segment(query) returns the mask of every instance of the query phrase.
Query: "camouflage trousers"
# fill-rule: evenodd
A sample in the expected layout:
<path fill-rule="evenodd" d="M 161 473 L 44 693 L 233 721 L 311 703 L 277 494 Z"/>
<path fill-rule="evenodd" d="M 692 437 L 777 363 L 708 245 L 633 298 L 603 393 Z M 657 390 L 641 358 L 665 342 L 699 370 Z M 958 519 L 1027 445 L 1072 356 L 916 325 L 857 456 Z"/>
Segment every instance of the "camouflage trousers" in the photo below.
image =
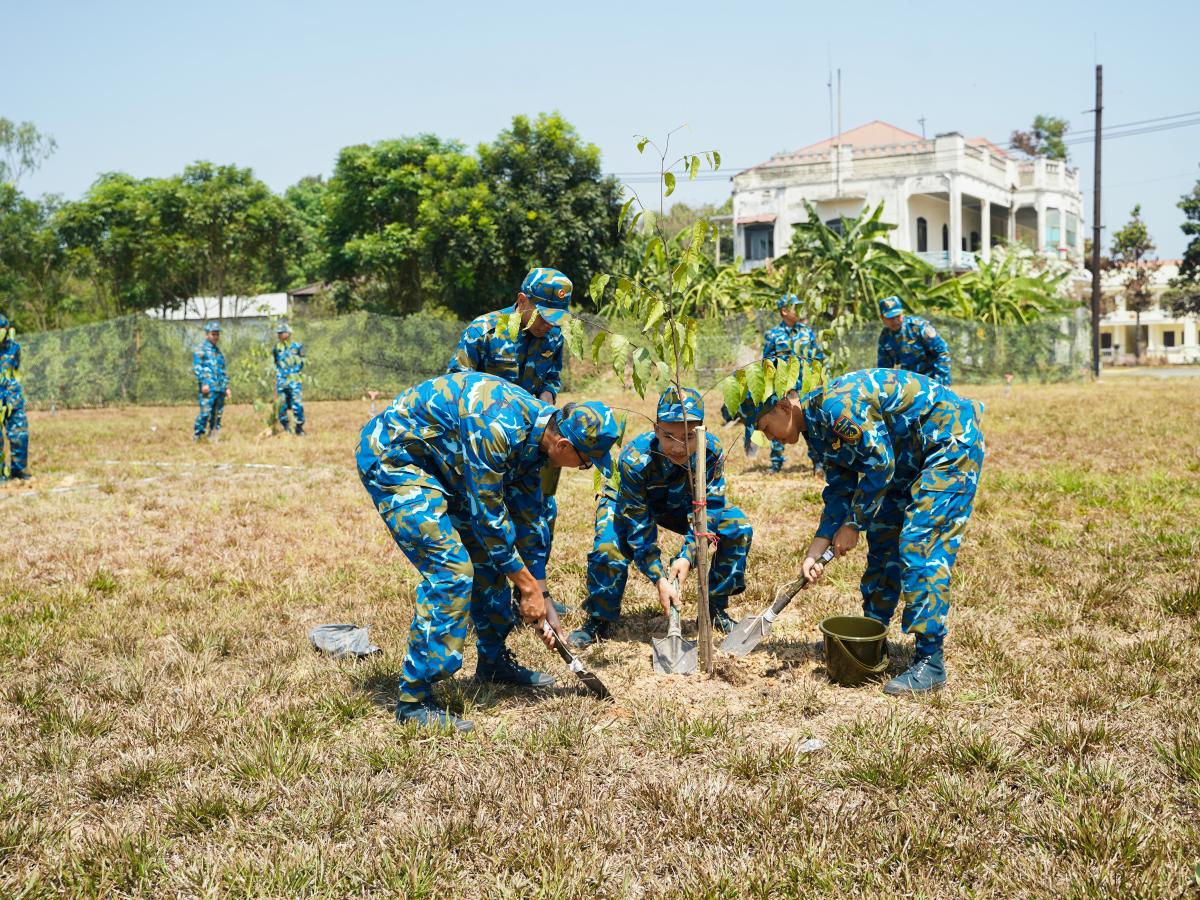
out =
<path fill-rule="evenodd" d="M 399 685 L 400 702 L 432 700 L 434 682 L 449 677 L 461 668 L 469 615 L 475 629 L 480 659 L 495 660 L 503 650 L 505 639 L 517 621 L 506 576 L 488 562 L 488 555 L 471 530 L 469 511 L 450 504 L 442 492 L 427 486 L 431 476 L 414 465 L 390 465 L 359 452 L 359 477 L 401 551 L 423 577 L 416 590 L 415 609 Z"/>
<path fill-rule="evenodd" d="M 277 397 L 278 419 L 284 430 L 289 430 L 289 410 L 294 416 L 296 425 L 301 426 L 305 423 L 305 418 L 302 397 L 302 386 L 300 382 L 288 382 L 276 387 Z"/>
<path fill-rule="evenodd" d="M 610 621 L 619 619 L 632 551 L 615 515 L 616 501 L 608 496 L 602 496 L 597 506 L 593 549 L 588 555 L 587 582 L 588 596 L 584 605 L 588 616 Z M 730 596 L 744 592 L 746 563 L 752 540 L 752 528 L 740 508 L 730 506 L 725 509 L 716 531 L 718 542 L 710 560 L 709 583 L 709 602 L 711 614 L 726 611 Z M 689 526 L 685 515 L 677 513 L 654 515 L 656 525 L 678 534 L 685 534 Z"/>
<path fill-rule="evenodd" d="M 535 579 L 544 581 L 551 551 L 557 515 L 557 504 L 554 495 L 557 489 L 561 468 L 547 464 L 542 471 L 543 505 L 540 520 L 542 539 L 538 546 L 531 552 L 527 561 L 527 565 Z"/>
<path fill-rule="evenodd" d="M 0 472 L 5 469 L 14 474 L 22 472 L 27 468 L 28 456 L 28 421 L 26 416 L 23 394 L 18 393 L 4 401 L 8 406 L 8 412 L 3 418 L 3 430 L 8 442 L 10 456 L 6 468 L 3 440 L 0 436 Z"/>
<path fill-rule="evenodd" d="M 198 393 L 199 412 L 194 425 L 194 435 L 198 437 L 203 435 L 207 432 L 218 432 L 221 427 L 221 420 L 226 398 L 225 391 L 221 390 L 210 389 L 209 394 Z"/>
<path fill-rule="evenodd" d="M 976 490 L 974 480 L 964 491 L 922 491 L 918 485 L 919 477 L 893 483 L 867 529 L 867 563 L 861 582 L 864 615 L 886 624 L 890 623 L 899 601 L 903 599 L 902 630 L 915 635 L 917 651 L 929 653 L 940 649 L 945 638 L 950 602 L 949 591 L 953 566 L 972 511 Z M 982 466 L 984 449 L 981 442 L 977 449 L 978 464 Z"/>

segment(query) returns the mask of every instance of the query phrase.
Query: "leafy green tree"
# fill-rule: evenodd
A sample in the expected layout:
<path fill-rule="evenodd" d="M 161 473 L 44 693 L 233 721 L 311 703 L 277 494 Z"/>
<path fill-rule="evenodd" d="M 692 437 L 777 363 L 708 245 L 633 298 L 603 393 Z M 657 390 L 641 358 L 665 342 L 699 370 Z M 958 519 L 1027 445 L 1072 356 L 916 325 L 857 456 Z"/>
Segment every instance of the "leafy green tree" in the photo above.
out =
<path fill-rule="evenodd" d="M 511 294 L 531 267 L 542 264 L 562 268 L 577 284 L 590 282 L 592 276 L 611 269 L 619 253 L 621 240 L 618 217 L 621 206 L 621 188 L 616 179 L 602 175 L 599 148 L 582 140 L 570 124 L 556 113 L 539 115 L 534 121 L 524 116 L 515 116 L 510 128 L 501 133 L 494 142 L 478 147 L 481 169 L 493 193 L 501 254 L 497 288 Z"/>
<path fill-rule="evenodd" d="M 1180 228 L 1189 240 L 1183 256 L 1177 277 L 1172 280 L 1166 299 L 1176 315 L 1200 314 L 1200 180 L 1188 193 L 1182 196 L 1178 204 L 1186 219 Z"/>
<path fill-rule="evenodd" d="M 79 201 L 64 204 L 58 211 L 54 221 L 66 249 L 68 261 L 74 271 L 93 285 L 100 309 L 108 316 L 152 308 L 172 308 L 197 292 L 200 284 L 199 250 L 187 232 L 187 201 L 178 179 L 136 179 L 120 172 L 102 175 Z"/>
<path fill-rule="evenodd" d="M 285 287 L 287 277 L 286 253 L 295 242 L 295 232 L 289 207 L 247 168 L 198 162 L 187 167 L 178 181 L 185 225 L 184 237 L 193 244 L 198 264 L 196 275 L 201 290 L 218 298 L 218 316 L 223 316 L 224 297 L 255 294 L 267 288 Z"/>
<path fill-rule="evenodd" d="M 1146 225 L 1141 217 L 1140 203 L 1133 208 L 1130 221 L 1114 234 L 1110 253 L 1114 266 L 1123 269 L 1122 281 L 1126 308 L 1135 312 L 1135 359 L 1140 360 L 1141 339 L 1140 324 L 1140 314 L 1149 308 L 1153 300 L 1151 288 L 1151 270 L 1147 263 L 1155 248 Z"/>
<path fill-rule="evenodd" d="M 990 261 L 980 261 L 977 269 L 946 280 L 928 290 L 923 297 L 925 308 L 960 318 L 980 321 L 992 325 L 1010 325 L 1027 324 L 1046 314 L 1064 312 L 1069 304 L 1059 296 L 1058 290 L 1066 275 L 1065 271 L 1055 274 L 1035 271 L 1030 258 L 1033 254 L 1019 246 L 994 248 Z"/>
<path fill-rule="evenodd" d="M 328 186 L 322 176 L 307 176 L 285 190 L 283 197 L 291 212 L 296 241 L 288 258 L 288 281 L 290 286 L 297 287 L 312 283 L 321 279 L 325 260 L 324 236 L 326 227 Z"/>
<path fill-rule="evenodd" d="M 11 183 L 0 183 L 0 292 L 6 296 L 6 313 L 19 318 L 25 326 L 40 330 L 60 326 L 68 309 L 68 270 L 65 250 L 53 222 L 59 200 L 51 196 L 35 200 L 22 196 Z"/>
<path fill-rule="evenodd" d="M 792 243 L 786 253 L 775 259 L 774 266 L 788 272 L 803 273 L 810 286 L 808 292 L 823 296 L 825 313 L 832 320 L 850 319 L 871 320 L 877 316 L 877 301 L 879 297 L 895 294 L 909 301 L 922 289 L 929 269 L 913 256 L 896 249 L 887 242 L 886 235 L 897 226 L 881 220 L 883 209 L 882 202 L 874 210 L 866 210 L 857 218 L 843 216 L 837 228 L 825 223 L 812 205 L 805 201 L 808 219 L 794 226 Z"/>
<path fill-rule="evenodd" d="M 1060 118 L 1039 114 L 1035 118 L 1030 131 L 1013 130 L 1010 137 L 1010 146 L 1032 157 L 1043 157 L 1054 160 L 1068 161 L 1069 151 L 1063 137 L 1069 128 L 1069 121 Z"/>
<path fill-rule="evenodd" d="M 449 155 L 461 155 L 461 145 L 428 134 L 344 148 L 340 153 L 328 189 L 325 241 L 327 250 L 326 275 L 339 283 L 339 302 L 346 307 L 353 287 L 368 306 L 392 313 L 408 313 L 420 309 L 428 293 L 434 292 L 418 220 L 421 205 L 437 188 L 429 171 L 431 162 Z"/>
<path fill-rule="evenodd" d="M 53 154 L 57 146 L 55 138 L 43 134 L 30 122 L 15 123 L 5 117 L 0 117 L 0 183 L 10 182 L 15 188 L 23 175 L 37 170 L 43 161 Z"/>

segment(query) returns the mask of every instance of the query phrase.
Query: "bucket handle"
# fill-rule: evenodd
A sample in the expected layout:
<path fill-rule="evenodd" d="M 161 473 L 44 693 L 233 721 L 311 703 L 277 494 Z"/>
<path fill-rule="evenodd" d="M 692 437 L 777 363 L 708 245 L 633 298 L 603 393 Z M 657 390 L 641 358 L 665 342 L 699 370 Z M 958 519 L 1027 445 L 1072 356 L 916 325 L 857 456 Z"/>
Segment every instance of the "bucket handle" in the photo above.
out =
<path fill-rule="evenodd" d="M 830 637 L 835 641 L 842 651 L 843 655 L 851 662 L 854 667 L 867 674 L 879 674 L 885 671 L 889 663 L 889 659 L 886 650 L 886 643 L 883 658 L 876 666 L 868 666 L 863 663 L 852 653 L 848 649 L 840 637 L 831 634 Z"/>

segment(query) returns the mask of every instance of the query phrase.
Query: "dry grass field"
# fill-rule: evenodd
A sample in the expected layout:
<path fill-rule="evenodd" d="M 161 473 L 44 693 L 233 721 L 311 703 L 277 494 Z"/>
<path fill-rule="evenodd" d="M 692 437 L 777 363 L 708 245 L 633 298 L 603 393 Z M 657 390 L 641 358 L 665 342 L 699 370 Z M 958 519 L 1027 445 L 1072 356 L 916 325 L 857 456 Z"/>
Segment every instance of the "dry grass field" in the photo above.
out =
<path fill-rule="evenodd" d="M 1174 897 L 1198 892 L 1200 848 L 1200 382 L 1125 380 L 1097 385 L 962 389 L 985 402 L 989 456 L 977 509 L 955 573 L 946 691 L 928 700 L 885 699 L 877 685 L 842 690 L 825 679 L 816 623 L 827 615 L 855 612 L 863 549 L 831 567 L 829 581 L 798 598 L 765 645 L 744 660 L 721 659 L 715 679 L 653 675 L 648 639 L 665 631 L 648 583 L 633 575 L 622 629 L 586 656 L 619 698 L 612 708 L 590 699 L 526 629 L 513 639 L 519 658 L 563 675 L 557 688 L 536 694 L 472 683 L 473 653 L 443 694 L 479 726 L 472 736 L 442 736 L 398 727 L 390 709 L 411 612 L 415 578 L 359 486 L 351 456 L 367 403 L 311 404 L 309 438 L 257 438 L 249 407 L 231 407 L 221 444 L 191 445 L 192 408 L 111 410 L 31 414 L 34 482 L 0 487 L 6 541 L 0 573 L 0 896 L 829 897 Z M 772 478 L 737 448 L 730 457 L 730 492 L 755 524 L 749 588 L 734 610 L 758 610 L 793 573 L 819 513 L 819 487 L 793 447 L 784 477 Z M 581 604 L 593 509 L 590 474 L 565 473 L 551 582 L 560 597 Z M 362 662 L 334 662 L 311 651 L 305 632 L 320 622 L 367 622 L 384 653 Z M 912 644 L 895 640 L 891 671 L 904 668 Z M 812 755 L 796 749 L 812 736 L 828 744 Z M 737 447 L 736 428 L 718 432 Z"/>

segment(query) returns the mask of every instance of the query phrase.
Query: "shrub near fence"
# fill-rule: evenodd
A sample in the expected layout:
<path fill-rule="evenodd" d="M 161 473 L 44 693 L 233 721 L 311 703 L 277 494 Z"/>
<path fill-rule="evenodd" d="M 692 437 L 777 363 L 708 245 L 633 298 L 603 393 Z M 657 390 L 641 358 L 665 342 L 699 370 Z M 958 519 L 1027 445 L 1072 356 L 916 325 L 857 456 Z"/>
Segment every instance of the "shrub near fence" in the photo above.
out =
<path fill-rule="evenodd" d="M 23 381 L 31 407 L 84 407 L 127 404 L 168 405 L 195 402 L 196 383 L 191 369 L 193 349 L 204 337 L 196 323 L 165 322 L 136 314 L 86 326 L 20 336 L 23 348 Z M 361 312 L 339 317 L 293 322 L 295 337 L 306 345 L 306 400 L 353 399 L 372 389 L 390 395 L 416 382 L 443 372 L 465 324 L 427 314 L 397 317 Z M 1089 362 L 1090 345 L 1086 318 L 1076 316 L 1018 326 L 1000 327 L 953 319 L 931 319 L 951 348 L 955 382 L 997 382 L 1009 371 L 1022 381 L 1059 381 L 1083 377 Z M 714 381 L 723 373 L 758 356 L 763 332 L 778 320 L 771 311 L 702 323 L 697 364 L 702 377 Z M 224 321 L 221 344 L 233 382 L 234 400 L 247 399 L 238 389 L 239 358 L 253 345 L 274 344 L 274 323 L 263 320 Z M 874 366 L 879 327 L 868 323 L 848 335 L 850 369 Z M 568 361 L 565 386 L 601 373 L 604 368 Z"/>

